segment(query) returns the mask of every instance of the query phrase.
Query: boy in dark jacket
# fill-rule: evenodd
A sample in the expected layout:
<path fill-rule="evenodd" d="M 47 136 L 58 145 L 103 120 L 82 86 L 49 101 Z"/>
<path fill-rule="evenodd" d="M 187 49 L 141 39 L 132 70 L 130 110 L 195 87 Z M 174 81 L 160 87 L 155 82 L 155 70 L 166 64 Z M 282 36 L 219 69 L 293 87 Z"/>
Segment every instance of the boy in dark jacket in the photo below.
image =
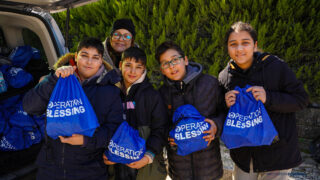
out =
<path fill-rule="evenodd" d="M 285 62 L 273 55 L 266 53 L 257 52 L 257 34 L 250 24 L 241 22 L 237 22 L 231 26 L 227 33 L 226 40 L 229 55 L 231 59 L 227 66 L 219 73 L 219 80 L 226 90 L 225 99 L 226 104 L 229 108 L 236 103 L 236 97 L 239 92 L 233 89 L 237 86 L 243 89 L 247 84 L 252 86 L 247 91 L 252 93 L 255 99 L 261 101 L 264 105 L 278 133 L 279 141 L 273 143 L 269 146 L 247 147 L 243 147 L 229 150 L 231 157 L 235 163 L 235 167 L 233 175 L 235 180 L 249 180 L 287 179 L 292 168 L 298 166 L 302 161 L 298 146 L 298 139 L 296 125 L 295 112 L 302 109 L 308 105 L 308 97 L 301 82 L 296 79 L 295 75 Z"/>
<path fill-rule="evenodd" d="M 79 179 L 107 180 L 107 172 L 103 162 L 102 155 L 106 148 L 113 134 L 118 126 L 123 120 L 122 115 L 123 111 L 121 105 L 120 90 L 114 85 L 119 79 L 115 71 L 111 70 L 111 66 L 104 62 L 102 58 L 104 49 L 100 40 L 93 38 L 89 38 L 80 42 L 75 54 L 69 54 L 59 59 L 54 67 L 58 68 L 55 73 L 47 76 L 33 89 L 26 94 L 23 100 L 23 108 L 29 114 L 41 115 L 45 112 L 52 92 L 58 80 L 58 77 L 67 77 L 77 70 L 76 75 L 96 114 L 100 125 L 95 131 L 93 137 L 89 137 L 78 134 L 75 134 L 70 137 L 60 137 L 55 140 L 47 136 L 44 144 L 38 156 L 37 161 L 38 168 L 37 179 L 42 179 L 46 180 L 53 179 Z M 60 66 L 68 64 L 74 58 L 76 66 Z"/>
<path fill-rule="evenodd" d="M 122 55 L 122 59 L 120 62 L 119 66 L 122 76 L 122 98 L 124 106 L 126 120 L 130 126 L 139 131 L 139 135 L 146 140 L 146 148 L 147 150 L 144 156 L 141 160 L 126 165 L 122 164 L 116 164 L 114 165 L 115 177 L 116 180 L 149 180 L 166 180 L 166 172 L 162 153 L 164 145 L 166 144 L 166 134 L 168 119 L 167 112 L 163 101 L 158 91 L 154 90 L 153 86 L 149 82 L 146 76 L 147 72 L 146 67 L 146 55 L 142 49 L 135 47 L 129 47 Z M 114 164 L 111 162 L 104 155 L 105 163 L 109 165 Z"/>
<path fill-rule="evenodd" d="M 160 92 L 164 99 L 170 114 L 170 122 L 172 125 L 172 116 L 174 111 L 179 107 L 186 104 L 191 104 L 199 111 L 202 116 L 206 117 L 206 121 L 211 124 L 210 130 L 203 132 L 207 134 L 203 139 L 208 142 L 208 147 L 202 150 L 194 152 L 188 155 L 184 156 L 177 155 L 176 146 L 173 139 L 169 138 L 170 144 L 167 148 L 169 164 L 169 174 L 172 179 L 187 180 L 197 180 L 218 179 L 222 177 L 223 173 L 218 136 L 220 135 L 225 115 L 224 110 L 219 108 L 223 107 L 223 95 L 217 79 L 212 76 L 202 73 L 202 66 L 197 63 L 189 62 L 181 48 L 177 45 L 170 41 L 168 41 L 161 44 L 156 51 L 156 58 L 159 62 L 161 71 L 165 77 L 164 81 L 164 85 L 160 88 Z"/>

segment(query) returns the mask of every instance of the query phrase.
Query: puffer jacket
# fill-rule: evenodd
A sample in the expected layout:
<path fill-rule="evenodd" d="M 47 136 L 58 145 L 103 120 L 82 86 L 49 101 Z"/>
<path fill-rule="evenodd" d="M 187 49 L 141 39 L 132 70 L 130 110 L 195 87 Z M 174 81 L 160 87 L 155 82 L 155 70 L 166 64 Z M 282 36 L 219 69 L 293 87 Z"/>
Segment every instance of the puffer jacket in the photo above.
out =
<path fill-rule="evenodd" d="M 166 144 L 166 132 L 168 128 L 168 117 L 166 107 L 159 92 L 155 90 L 147 78 L 145 72 L 132 86 L 127 89 L 127 91 L 122 93 L 122 98 L 124 105 L 124 109 L 126 117 L 126 121 L 130 124 L 130 126 L 138 130 L 140 137 L 146 140 L 146 153 L 150 156 L 154 156 L 153 163 L 149 164 L 138 170 L 132 169 L 122 164 L 115 165 L 116 180 L 161 180 L 165 180 L 167 175 L 164 162 L 163 153 L 163 148 Z"/>
<path fill-rule="evenodd" d="M 172 123 L 172 117 L 173 113 L 180 105 L 191 104 L 205 117 L 213 120 L 217 126 L 218 129 L 215 140 L 211 142 L 210 146 L 204 149 L 185 156 L 181 156 L 177 155 L 176 148 L 169 146 L 167 147 L 169 164 L 169 174 L 173 180 L 209 180 L 218 179 L 223 176 L 223 172 L 219 142 L 219 136 L 221 133 L 221 129 L 225 118 L 225 114 L 223 108 L 223 95 L 217 79 L 212 76 L 202 73 L 202 66 L 197 63 L 189 62 L 187 69 L 187 73 L 183 81 L 171 81 L 165 77 L 165 84 L 160 88 L 160 92 L 164 98 L 171 118 L 170 122 Z"/>
<path fill-rule="evenodd" d="M 308 105 L 308 97 L 303 87 L 303 84 L 296 79 L 295 74 L 291 71 L 286 63 L 275 56 L 265 53 L 260 53 L 258 52 L 254 54 L 254 60 L 252 65 L 248 70 L 244 71 L 237 66 L 235 62 L 232 59 L 227 66 L 219 73 L 219 81 L 224 87 L 226 91 L 233 90 L 237 86 L 242 88 L 246 85 L 257 86 L 263 86 L 266 92 L 266 101 L 264 105 L 275 127 L 279 134 L 279 141 L 268 146 L 250 147 L 243 147 L 230 150 L 231 157 L 238 167 L 248 173 L 251 158 L 253 162 L 253 170 L 256 172 L 263 172 L 277 170 L 289 169 L 298 166 L 302 161 L 298 146 L 298 140 L 295 115 L 295 112 L 302 109 Z"/>
<path fill-rule="evenodd" d="M 122 113 L 123 115 L 120 93 L 120 89 L 113 85 L 120 80 L 117 75 L 108 64 L 104 63 L 104 67 L 101 67 L 97 74 L 93 78 L 82 82 L 82 87 L 90 102 L 96 114 L 100 125 L 96 130 L 93 137 L 84 137 L 84 145 L 72 145 L 61 143 L 59 138 L 55 140 L 47 136 L 44 144 L 37 158 L 38 172 L 37 179 L 78 179 L 76 180 L 85 179 L 99 179 L 107 180 L 107 173 L 102 156 L 112 136 L 116 129 L 123 121 Z M 54 74 L 50 74 L 34 88 L 27 92 L 23 100 L 23 109 L 29 114 L 39 115 L 45 113 L 51 94 L 58 79 Z M 60 58 L 54 67 L 56 68 L 67 64 L 70 58 L 73 58 L 72 53 Z"/>

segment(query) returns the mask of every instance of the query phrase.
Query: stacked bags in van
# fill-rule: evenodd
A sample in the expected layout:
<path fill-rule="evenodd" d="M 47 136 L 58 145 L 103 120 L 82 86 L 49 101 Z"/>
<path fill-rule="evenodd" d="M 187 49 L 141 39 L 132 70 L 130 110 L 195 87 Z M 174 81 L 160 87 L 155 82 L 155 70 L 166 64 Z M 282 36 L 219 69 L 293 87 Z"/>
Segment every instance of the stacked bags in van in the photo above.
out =
<path fill-rule="evenodd" d="M 31 59 L 40 60 L 40 54 L 38 50 L 29 46 L 20 46 L 13 49 L 7 57 L 4 57 L 5 54 L 0 54 L 2 59 L 0 65 L 0 96 L 1 94 L 0 104 L 0 151 L 15 151 L 29 148 L 31 145 L 39 143 L 44 136 L 44 116 L 31 116 L 22 110 L 22 100 L 23 94 L 19 94 L 24 91 L 20 90 L 33 82 L 34 78 L 29 72 L 24 71 Z M 13 97 L 12 94 L 18 94 Z M 11 94 L 6 93 L 8 90 Z M 18 93 L 11 93 L 16 92 Z"/>

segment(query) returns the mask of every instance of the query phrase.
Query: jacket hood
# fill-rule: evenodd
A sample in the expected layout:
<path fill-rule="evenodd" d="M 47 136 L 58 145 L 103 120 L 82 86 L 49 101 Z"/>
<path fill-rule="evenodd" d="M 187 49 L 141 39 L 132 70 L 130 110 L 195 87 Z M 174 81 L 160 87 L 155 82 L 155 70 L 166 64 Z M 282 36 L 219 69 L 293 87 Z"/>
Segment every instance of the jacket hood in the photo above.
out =
<path fill-rule="evenodd" d="M 100 75 L 101 76 L 97 77 L 96 83 L 104 85 L 110 83 L 120 87 L 120 78 L 118 74 L 109 63 L 108 63 L 104 60 L 103 59 L 102 64 L 103 64 L 105 69 L 104 70 Z M 65 65 L 69 65 L 69 61 L 72 59 L 75 59 L 75 53 L 68 53 L 61 57 L 60 57 L 58 61 L 54 64 L 53 69 L 55 70 Z M 95 79 L 94 77 L 93 79 Z"/>
<path fill-rule="evenodd" d="M 194 62 L 189 61 L 189 63 L 186 70 L 187 70 L 186 74 L 183 80 L 181 80 L 185 83 L 183 84 L 188 84 L 192 82 L 195 79 L 202 73 L 203 69 L 201 64 Z M 169 79 L 166 76 L 165 78 L 165 83 L 167 83 L 169 85 L 175 85 L 173 84 L 177 81 L 173 81 Z"/>
<path fill-rule="evenodd" d="M 149 81 L 148 77 L 146 76 L 147 75 L 143 76 L 138 80 L 131 86 L 130 85 L 130 90 L 128 87 L 126 94 L 127 92 L 127 96 L 129 99 L 134 97 L 138 90 L 138 88 L 140 92 L 144 91 L 144 90 L 149 88 L 153 88 L 153 87 Z"/>
<path fill-rule="evenodd" d="M 228 84 L 229 88 L 230 91 L 232 89 L 232 85 L 229 84 L 230 79 L 234 76 L 243 77 L 241 78 L 248 79 L 252 79 L 252 74 L 255 74 L 255 72 L 259 71 L 263 72 L 261 74 L 264 85 L 265 79 L 265 74 L 264 70 L 267 65 L 273 63 L 276 59 L 280 59 L 278 57 L 271 55 L 268 53 L 255 52 L 254 55 L 254 59 L 252 64 L 250 68 L 246 70 L 241 69 L 235 62 L 232 58 L 227 65 L 219 74 L 219 81 L 223 84 Z"/>
<path fill-rule="evenodd" d="M 146 78 L 147 70 L 144 71 L 144 72 L 138 80 L 137 80 L 129 87 L 128 88 L 126 91 L 126 94 L 129 94 L 129 92 L 132 86 L 134 86 L 136 84 L 142 83 Z M 126 86 L 124 84 L 123 82 L 123 86 Z"/>

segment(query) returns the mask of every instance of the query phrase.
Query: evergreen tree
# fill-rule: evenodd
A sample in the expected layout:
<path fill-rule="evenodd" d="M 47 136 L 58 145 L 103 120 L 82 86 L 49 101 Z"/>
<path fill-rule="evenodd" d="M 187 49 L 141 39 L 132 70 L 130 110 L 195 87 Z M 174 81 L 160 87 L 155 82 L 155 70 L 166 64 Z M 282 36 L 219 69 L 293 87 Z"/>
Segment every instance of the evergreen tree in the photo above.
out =
<path fill-rule="evenodd" d="M 165 40 L 172 40 L 179 44 L 186 53 L 190 60 L 201 63 L 204 67 L 204 71 L 216 76 L 229 60 L 224 38 L 226 32 L 232 23 L 239 20 L 251 23 L 258 33 L 258 46 L 262 50 L 276 55 L 285 60 L 303 82 L 312 99 L 320 101 L 320 71 L 319 59 L 320 45 L 319 41 L 320 35 L 320 10 L 320 1 L 315 0 L 194 0 L 102 0 L 79 8 L 71 9 L 70 26 L 70 35 L 73 45 L 71 51 L 75 50 L 77 42 L 85 36 L 94 36 L 103 40 L 109 35 L 113 21 L 118 18 L 129 17 L 134 21 L 136 28 L 136 42 L 145 50 L 148 59 L 147 66 L 149 70 L 148 74 L 155 86 L 160 85 L 161 74 L 154 56 L 156 47 Z M 65 29 L 66 11 L 53 15 L 63 32 Z"/>

